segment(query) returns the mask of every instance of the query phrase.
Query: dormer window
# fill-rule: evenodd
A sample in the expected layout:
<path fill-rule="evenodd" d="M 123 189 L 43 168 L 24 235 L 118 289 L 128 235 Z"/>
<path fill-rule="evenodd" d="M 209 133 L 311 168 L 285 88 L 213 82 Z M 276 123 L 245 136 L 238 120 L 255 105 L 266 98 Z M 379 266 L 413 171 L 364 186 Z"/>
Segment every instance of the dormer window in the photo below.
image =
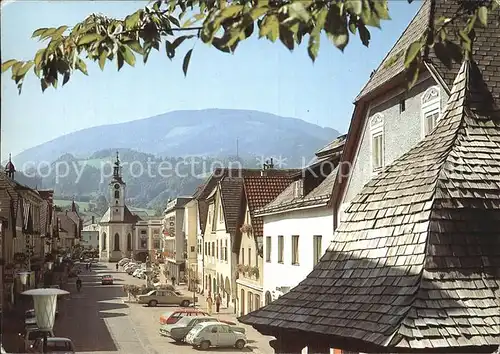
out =
<path fill-rule="evenodd" d="M 383 168 L 384 162 L 384 135 L 383 124 L 384 122 L 382 114 L 378 113 L 371 118 L 370 123 L 370 132 L 371 142 L 370 140 L 371 148 L 371 156 L 372 172 L 376 173 Z"/>
<path fill-rule="evenodd" d="M 299 180 L 294 182 L 294 196 L 295 198 L 299 198 L 303 196 L 303 180 L 301 179 Z"/>
<path fill-rule="evenodd" d="M 433 86 L 426 90 L 422 97 L 421 103 L 422 129 L 422 139 L 433 131 L 439 119 L 441 107 L 440 91 L 438 86 Z"/>

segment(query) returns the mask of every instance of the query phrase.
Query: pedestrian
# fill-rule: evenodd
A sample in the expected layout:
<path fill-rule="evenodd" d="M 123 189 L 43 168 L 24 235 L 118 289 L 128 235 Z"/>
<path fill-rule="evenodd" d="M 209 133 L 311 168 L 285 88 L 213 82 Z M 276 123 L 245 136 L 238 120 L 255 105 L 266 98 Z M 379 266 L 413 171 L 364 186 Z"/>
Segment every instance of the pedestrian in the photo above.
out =
<path fill-rule="evenodd" d="M 78 277 L 76 281 L 76 283 L 77 291 L 80 292 L 82 286 L 82 282 L 80 278 Z"/>
<path fill-rule="evenodd" d="M 116 271 L 118 271 L 119 266 L 118 263 L 117 263 L 115 267 L 116 267 Z"/>
<path fill-rule="evenodd" d="M 92 264 L 93 263 L 89 262 L 89 271 L 91 271 Z"/>
<path fill-rule="evenodd" d="M 174 287 L 176 279 L 175 276 L 172 276 L 171 279 L 172 284 Z"/>
<path fill-rule="evenodd" d="M 87 262 L 85 265 L 87 272 L 89 269 L 89 265 Z"/>
<path fill-rule="evenodd" d="M 207 312 L 210 316 L 212 313 L 213 305 L 213 301 L 211 296 L 209 292 L 206 302 L 207 304 Z"/>
<path fill-rule="evenodd" d="M 216 296 L 215 300 L 216 306 L 216 312 L 218 313 L 220 312 L 221 298 L 220 294 L 218 293 Z"/>

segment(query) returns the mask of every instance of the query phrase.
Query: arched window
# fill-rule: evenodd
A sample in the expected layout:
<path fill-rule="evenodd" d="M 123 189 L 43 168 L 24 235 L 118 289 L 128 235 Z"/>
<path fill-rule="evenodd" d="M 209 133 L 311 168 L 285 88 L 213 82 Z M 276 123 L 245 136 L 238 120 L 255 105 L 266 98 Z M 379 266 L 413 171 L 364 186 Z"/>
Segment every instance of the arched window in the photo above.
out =
<path fill-rule="evenodd" d="M 271 293 L 268 290 L 265 294 L 265 305 L 267 305 L 271 303 L 272 301 Z"/>
<path fill-rule="evenodd" d="M 118 233 L 117 232 L 114 236 L 114 251 L 119 251 L 120 249 L 120 237 Z"/>
<path fill-rule="evenodd" d="M 120 198 L 120 192 L 117 190 L 115 190 L 114 195 L 116 199 Z"/>
<path fill-rule="evenodd" d="M 102 237 L 102 250 L 106 250 L 107 242 L 107 236 L 105 232 L 103 232 Z"/>
<path fill-rule="evenodd" d="M 127 250 L 130 251 L 132 250 L 132 235 L 129 233 L 127 236 Z"/>

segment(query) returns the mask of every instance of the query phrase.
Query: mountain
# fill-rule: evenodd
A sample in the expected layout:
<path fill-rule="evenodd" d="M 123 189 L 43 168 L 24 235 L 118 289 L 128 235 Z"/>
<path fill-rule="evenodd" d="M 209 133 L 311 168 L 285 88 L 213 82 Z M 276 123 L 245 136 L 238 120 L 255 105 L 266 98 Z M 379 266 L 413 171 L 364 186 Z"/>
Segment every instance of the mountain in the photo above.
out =
<path fill-rule="evenodd" d="M 144 119 L 117 124 L 93 127 L 68 134 L 26 150 L 13 158 L 14 163 L 20 167 L 27 163 L 52 162 L 66 154 L 71 154 L 76 158 L 87 158 L 97 151 L 120 148 L 129 149 L 162 157 L 205 156 L 223 156 L 236 155 L 238 145 L 238 155 L 246 157 L 273 156 L 277 157 L 282 156 L 288 158 L 290 163 L 298 165 L 303 157 L 307 159 L 313 156 L 314 152 L 338 136 L 338 131 L 330 128 L 325 128 L 294 118 L 287 118 L 257 111 L 243 110 L 208 109 L 198 110 L 175 111 Z"/>

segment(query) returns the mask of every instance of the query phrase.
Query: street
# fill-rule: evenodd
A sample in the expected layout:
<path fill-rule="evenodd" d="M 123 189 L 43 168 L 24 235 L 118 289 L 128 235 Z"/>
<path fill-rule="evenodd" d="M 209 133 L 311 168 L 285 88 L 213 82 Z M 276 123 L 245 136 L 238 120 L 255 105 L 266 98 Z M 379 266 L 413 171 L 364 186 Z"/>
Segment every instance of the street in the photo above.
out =
<path fill-rule="evenodd" d="M 176 344 L 168 338 L 162 337 L 158 334 L 160 314 L 169 310 L 170 306 L 156 307 L 148 307 L 134 303 L 124 303 L 126 296 L 122 289 L 123 284 L 130 284 L 143 285 L 145 281 L 131 276 L 121 271 L 115 271 L 115 264 L 101 264 L 93 266 L 92 272 L 84 271 L 80 274 L 83 284 L 81 293 L 77 293 L 73 278 L 68 286 L 71 293 L 67 299 L 59 301 L 59 317 L 56 321 L 54 332 L 56 336 L 71 338 L 78 353 L 147 353 L 151 354 L 170 353 L 192 353 L 198 351 L 185 344 Z M 232 348 L 214 348 L 209 351 L 231 353 L 252 352 L 258 354 L 269 354 L 274 353 L 269 345 L 270 337 L 264 337 L 252 328 L 243 325 L 246 329 L 248 344 L 243 350 Z M 114 285 L 101 285 L 100 276 L 104 274 L 111 274 L 115 281 Z M 219 318 L 236 322 L 235 316 L 224 309 Z M 201 296 L 197 295 L 202 302 L 200 306 L 204 306 Z"/>

